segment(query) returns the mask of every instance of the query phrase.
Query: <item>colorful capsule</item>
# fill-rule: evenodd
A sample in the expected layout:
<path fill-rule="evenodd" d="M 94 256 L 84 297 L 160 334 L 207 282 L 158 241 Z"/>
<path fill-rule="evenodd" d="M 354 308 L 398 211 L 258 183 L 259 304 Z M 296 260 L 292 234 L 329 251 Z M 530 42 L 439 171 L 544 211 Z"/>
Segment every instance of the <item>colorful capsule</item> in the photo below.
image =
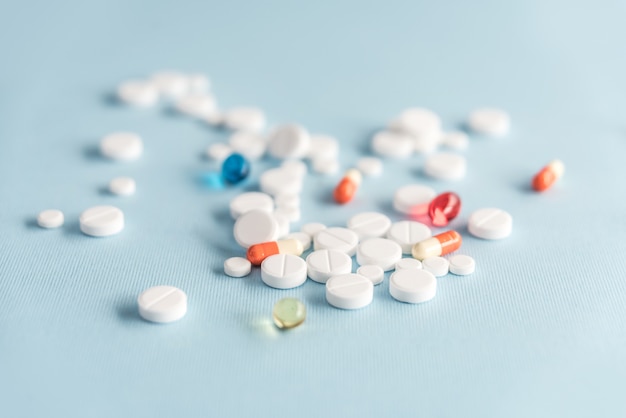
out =
<path fill-rule="evenodd" d="M 300 256 L 303 251 L 303 246 L 301 241 L 296 239 L 288 239 L 284 240 L 274 241 L 255 244 L 248 248 L 247 255 L 247 259 L 254 265 L 259 265 L 269 256 L 277 254 L 290 254 Z"/>
<path fill-rule="evenodd" d="M 452 229 L 417 243 L 412 248 L 412 253 L 413 257 L 419 260 L 422 260 L 429 257 L 441 256 L 450 253 L 459 249 L 462 243 L 462 238 L 460 234 Z"/>
<path fill-rule="evenodd" d="M 434 226 L 441 227 L 445 226 L 459 214 L 461 207 L 461 201 L 458 195 L 452 192 L 445 192 L 434 198 L 430 203 L 428 209 L 428 213 L 432 223 Z"/>
<path fill-rule="evenodd" d="M 544 167 L 540 172 L 536 174 L 532 181 L 532 188 L 536 191 L 541 192 L 546 190 L 552 186 L 562 175 L 564 171 L 564 164 L 559 160 L 554 160 Z"/>
<path fill-rule="evenodd" d="M 247 177 L 250 171 L 250 165 L 247 159 L 242 155 L 237 153 L 233 153 L 225 159 L 222 165 L 222 176 L 228 183 L 235 184 L 239 183 Z"/>
<path fill-rule="evenodd" d="M 340 204 L 344 204 L 352 200 L 357 190 L 361 183 L 362 179 L 362 175 L 357 169 L 351 169 L 347 171 L 342 179 L 336 187 L 334 191 L 334 198 L 336 202 Z"/>

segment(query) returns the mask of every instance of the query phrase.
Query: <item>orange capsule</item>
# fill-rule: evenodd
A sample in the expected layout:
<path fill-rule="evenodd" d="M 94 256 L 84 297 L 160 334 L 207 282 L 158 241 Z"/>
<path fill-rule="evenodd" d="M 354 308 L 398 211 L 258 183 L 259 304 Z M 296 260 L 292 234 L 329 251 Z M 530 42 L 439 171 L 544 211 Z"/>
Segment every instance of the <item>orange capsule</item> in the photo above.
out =
<path fill-rule="evenodd" d="M 536 191 L 541 192 L 546 190 L 552 186 L 562 175 L 564 171 L 564 164 L 559 160 L 554 160 L 546 166 L 538 173 L 534 177 L 532 181 L 532 188 Z"/>
<path fill-rule="evenodd" d="M 417 243 L 412 248 L 412 253 L 413 257 L 419 260 L 422 260 L 429 257 L 441 256 L 455 251 L 460 248 L 462 242 L 462 238 L 460 234 L 453 230 L 449 230 Z"/>
<path fill-rule="evenodd" d="M 347 171 L 342 179 L 336 187 L 334 191 L 334 198 L 336 202 L 340 204 L 344 204 L 352 200 L 362 180 L 362 175 L 357 169 L 351 169 Z"/>
<path fill-rule="evenodd" d="M 254 265 L 259 265 L 269 256 L 277 254 L 291 254 L 299 256 L 303 253 L 303 246 L 302 242 L 296 239 L 287 239 L 283 240 L 255 244 L 248 248 L 247 255 L 247 259 Z"/>

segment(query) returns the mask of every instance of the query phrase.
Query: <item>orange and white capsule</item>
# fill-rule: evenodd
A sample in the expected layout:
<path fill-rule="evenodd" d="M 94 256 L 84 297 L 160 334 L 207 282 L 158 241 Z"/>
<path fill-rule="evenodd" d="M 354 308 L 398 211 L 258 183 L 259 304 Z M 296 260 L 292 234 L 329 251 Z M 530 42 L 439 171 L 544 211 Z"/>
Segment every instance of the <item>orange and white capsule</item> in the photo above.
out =
<path fill-rule="evenodd" d="M 559 160 L 554 160 L 546 166 L 538 173 L 534 177 L 532 181 L 532 186 L 535 191 L 541 192 L 546 190 L 552 186 L 563 174 L 564 170 L 564 164 Z"/>
<path fill-rule="evenodd" d="M 357 190 L 361 183 L 362 179 L 362 175 L 358 170 L 353 168 L 347 171 L 342 179 L 336 187 L 334 191 L 334 198 L 336 202 L 340 204 L 344 204 L 352 200 Z"/>
<path fill-rule="evenodd" d="M 302 242 L 296 239 L 288 239 L 284 240 L 274 241 L 255 244 L 249 247 L 247 253 L 247 259 L 254 265 L 259 265 L 269 256 L 277 254 L 290 254 L 300 256 L 303 251 L 303 246 Z"/>
<path fill-rule="evenodd" d="M 440 256 L 450 253 L 459 249 L 462 243 L 462 238 L 460 234 L 452 229 L 417 243 L 412 246 L 412 253 L 413 257 L 419 260 L 423 260 L 426 258 Z"/>

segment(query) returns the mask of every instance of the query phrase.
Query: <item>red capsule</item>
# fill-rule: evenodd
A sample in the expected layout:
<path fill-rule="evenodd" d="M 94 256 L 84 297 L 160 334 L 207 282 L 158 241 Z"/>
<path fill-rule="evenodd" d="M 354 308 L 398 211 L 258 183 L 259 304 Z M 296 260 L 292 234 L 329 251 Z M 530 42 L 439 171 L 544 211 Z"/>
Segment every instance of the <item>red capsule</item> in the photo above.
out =
<path fill-rule="evenodd" d="M 345 175 L 336 187 L 334 191 L 334 198 L 336 202 L 340 204 L 344 204 L 350 201 L 354 196 L 361 182 L 362 177 L 359 171 L 355 169 L 349 169 Z"/>
<path fill-rule="evenodd" d="M 428 209 L 428 213 L 432 223 L 434 226 L 441 227 L 445 226 L 459 214 L 461 207 L 461 201 L 459 196 L 452 192 L 445 192 L 435 197 L 430 203 Z"/>

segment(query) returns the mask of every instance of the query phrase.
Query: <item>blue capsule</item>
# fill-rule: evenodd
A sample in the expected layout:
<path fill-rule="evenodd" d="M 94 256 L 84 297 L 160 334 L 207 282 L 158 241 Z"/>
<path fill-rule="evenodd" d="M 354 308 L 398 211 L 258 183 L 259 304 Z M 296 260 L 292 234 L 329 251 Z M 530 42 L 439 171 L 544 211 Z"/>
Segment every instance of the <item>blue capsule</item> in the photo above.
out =
<path fill-rule="evenodd" d="M 233 184 L 237 184 L 243 180 L 248 176 L 250 169 L 250 164 L 246 158 L 241 155 L 242 154 L 234 153 L 227 157 L 224 161 L 222 165 L 222 176 L 226 182 Z"/>

